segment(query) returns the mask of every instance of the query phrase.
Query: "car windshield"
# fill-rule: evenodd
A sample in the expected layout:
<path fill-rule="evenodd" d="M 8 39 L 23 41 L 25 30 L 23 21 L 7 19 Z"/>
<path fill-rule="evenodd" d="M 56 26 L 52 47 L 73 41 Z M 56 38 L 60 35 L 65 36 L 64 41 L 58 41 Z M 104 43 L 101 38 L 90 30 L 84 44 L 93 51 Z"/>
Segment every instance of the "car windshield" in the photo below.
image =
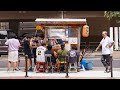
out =
<path fill-rule="evenodd" d="M 0 31 L 0 39 L 5 39 L 7 36 L 7 31 Z"/>

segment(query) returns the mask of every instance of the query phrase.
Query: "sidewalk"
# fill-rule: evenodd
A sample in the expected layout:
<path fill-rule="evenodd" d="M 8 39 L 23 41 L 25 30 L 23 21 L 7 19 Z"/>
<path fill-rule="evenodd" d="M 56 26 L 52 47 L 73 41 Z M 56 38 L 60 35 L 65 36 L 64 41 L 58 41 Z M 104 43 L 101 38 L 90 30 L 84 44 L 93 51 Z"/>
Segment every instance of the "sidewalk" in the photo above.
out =
<path fill-rule="evenodd" d="M 28 72 L 28 76 L 30 77 L 25 77 L 25 72 L 21 71 L 12 72 L 14 71 L 7 72 L 6 70 L 8 69 L 4 68 L 0 68 L 0 79 L 120 79 L 120 68 L 118 67 L 120 58 L 120 51 L 114 51 L 113 55 L 112 53 L 114 61 L 113 62 L 113 68 L 114 66 L 113 73 L 113 78 L 111 78 L 111 73 L 104 73 L 104 69 L 101 62 L 100 61 L 100 55 L 101 53 L 99 52 L 93 53 L 89 56 L 86 57 L 87 60 L 92 60 L 93 63 L 93 60 L 95 65 L 96 65 L 93 70 L 87 71 L 81 71 L 77 73 L 69 73 L 69 78 L 65 78 L 66 74 L 67 73 L 42 73 Z M 1 58 L 0 56 L 1 67 L 4 64 L 4 67 L 6 67 L 5 65 L 7 65 L 7 62 L 4 61 L 7 61 L 7 56 L 2 56 Z M 21 65 L 21 67 L 23 63 L 22 62 L 24 62 L 25 58 L 24 60 L 24 57 L 21 57 Z M 101 64 L 101 65 L 97 65 L 100 64 Z M 97 66 L 101 66 L 99 67 Z M 96 55 L 98 56 L 95 56 Z M 102 69 L 101 67 L 102 66 Z M 116 68 L 117 67 L 119 68 Z"/>
<path fill-rule="evenodd" d="M 96 67 L 96 69 L 88 71 L 82 71 L 75 73 L 69 73 L 69 78 L 64 77 L 66 76 L 66 73 L 42 73 L 28 72 L 28 76 L 30 77 L 25 77 L 26 73 L 22 71 L 17 71 L 13 72 L 13 71 L 8 72 L 4 69 L 5 70 L 0 70 L 0 79 L 120 79 L 120 69 L 118 70 L 114 70 L 113 73 L 113 78 L 111 78 L 111 73 L 104 73 L 104 70 L 102 68 L 98 70 Z"/>

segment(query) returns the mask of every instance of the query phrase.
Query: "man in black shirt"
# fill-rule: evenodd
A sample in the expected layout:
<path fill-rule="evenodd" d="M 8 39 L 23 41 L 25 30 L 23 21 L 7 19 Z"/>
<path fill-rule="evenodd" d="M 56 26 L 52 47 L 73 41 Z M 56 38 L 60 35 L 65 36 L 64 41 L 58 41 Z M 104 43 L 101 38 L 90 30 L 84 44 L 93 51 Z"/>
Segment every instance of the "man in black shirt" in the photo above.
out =
<path fill-rule="evenodd" d="M 36 50 L 38 46 L 38 42 L 39 43 L 37 39 L 37 35 L 34 35 L 33 38 L 32 40 L 31 38 L 30 45 L 32 49 L 32 52 L 34 56 L 34 65 L 36 65 Z"/>
<path fill-rule="evenodd" d="M 27 71 L 32 71 L 32 59 L 31 61 L 32 56 L 31 52 L 30 45 L 31 36 L 29 34 L 26 38 L 26 40 L 24 40 L 24 45 L 23 43 L 24 49 L 25 56 L 26 55 L 28 55 L 28 60 L 29 70 Z"/>

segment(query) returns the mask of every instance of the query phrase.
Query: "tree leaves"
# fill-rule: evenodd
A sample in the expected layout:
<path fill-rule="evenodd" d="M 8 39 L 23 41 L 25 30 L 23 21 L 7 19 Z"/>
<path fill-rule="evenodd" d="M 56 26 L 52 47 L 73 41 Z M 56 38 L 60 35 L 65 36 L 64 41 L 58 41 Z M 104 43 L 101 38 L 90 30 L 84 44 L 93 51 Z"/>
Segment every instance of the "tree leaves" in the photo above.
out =
<path fill-rule="evenodd" d="M 110 20 L 114 17 L 120 17 L 120 11 L 104 11 L 104 17 L 108 18 L 108 20 Z"/>

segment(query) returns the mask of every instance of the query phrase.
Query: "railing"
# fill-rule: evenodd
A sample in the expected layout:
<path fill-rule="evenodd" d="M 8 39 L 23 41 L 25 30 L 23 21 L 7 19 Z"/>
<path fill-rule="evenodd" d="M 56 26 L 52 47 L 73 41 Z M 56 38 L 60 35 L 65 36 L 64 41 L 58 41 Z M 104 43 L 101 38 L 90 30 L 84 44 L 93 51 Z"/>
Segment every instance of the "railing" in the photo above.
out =
<path fill-rule="evenodd" d="M 89 43 L 85 42 L 81 42 L 81 43 L 80 47 L 86 49 L 95 49 L 99 44 L 99 42 L 87 42 Z"/>
<path fill-rule="evenodd" d="M 81 42 L 80 45 L 80 47 L 85 49 L 87 47 L 87 43 L 85 42 Z"/>

